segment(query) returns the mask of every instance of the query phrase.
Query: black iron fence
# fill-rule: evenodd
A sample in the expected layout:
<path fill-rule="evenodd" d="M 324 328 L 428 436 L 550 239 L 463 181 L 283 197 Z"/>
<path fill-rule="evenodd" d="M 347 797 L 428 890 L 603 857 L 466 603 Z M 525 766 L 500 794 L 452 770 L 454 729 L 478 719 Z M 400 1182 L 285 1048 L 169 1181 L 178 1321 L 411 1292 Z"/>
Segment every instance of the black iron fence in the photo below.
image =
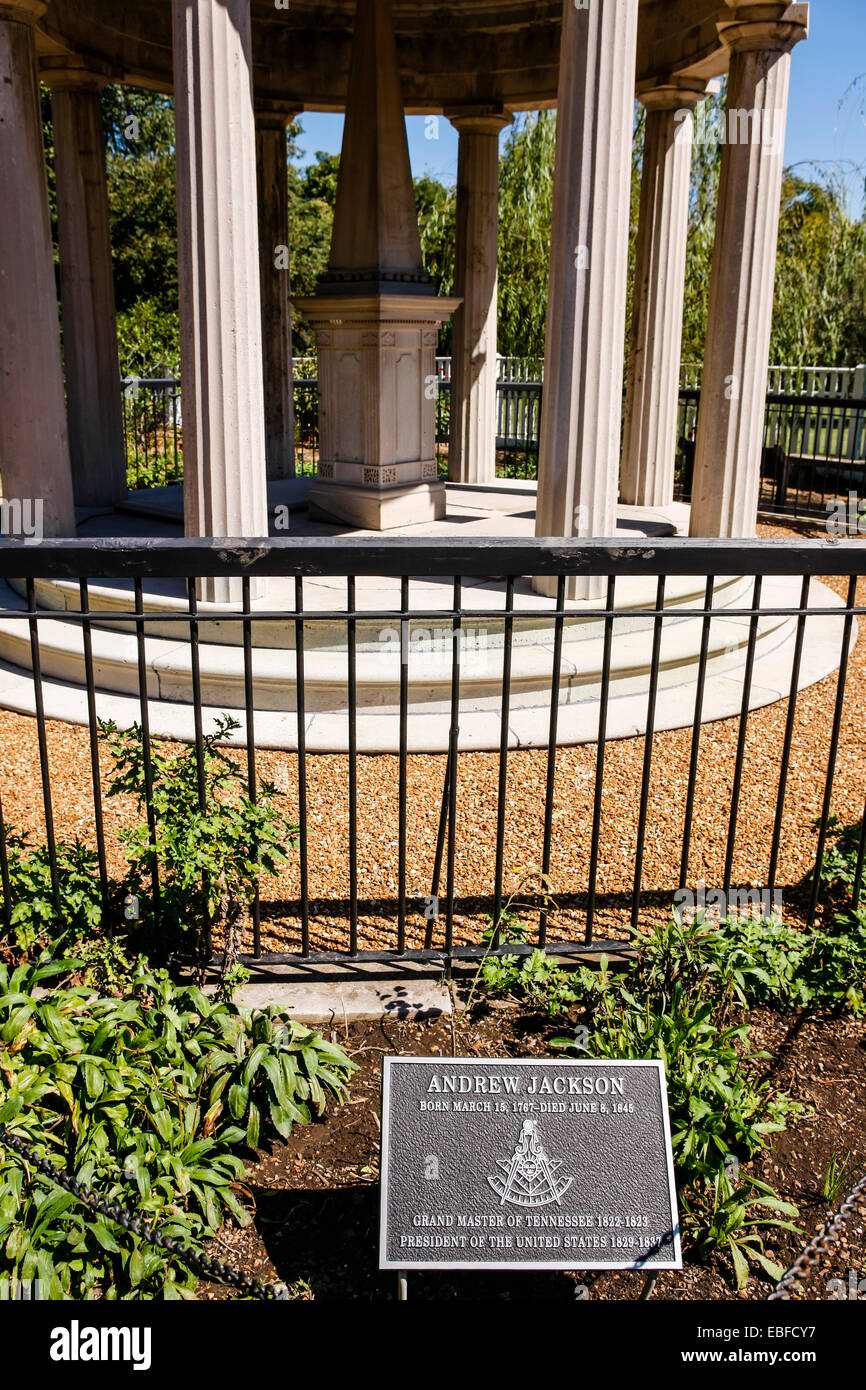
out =
<path fill-rule="evenodd" d="M 769 394 L 767 400 L 760 505 L 765 510 L 795 515 L 827 517 L 835 500 L 853 495 L 859 501 L 866 493 L 866 399 Z"/>
<path fill-rule="evenodd" d="M 121 386 L 123 432 L 126 454 L 128 484 L 131 489 L 155 487 L 181 481 L 183 473 L 182 456 L 182 420 L 180 382 L 177 378 L 132 378 L 122 379 Z"/>
<path fill-rule="evenodd" d="M 761 477 L 760 509 L 785 515 L 826 517 L 833 500 L 866 497 L 866 398 L 770 393 L 767 398 Z M 179 481 L 182 477 L 182 422 L 180 385 L 177 379 L 129 379 L 123 383 L 123 414 L 130 488 L 146 488 Z M 499 478 L 537 479 L 542 387 L 541 382 L 501 380 L 497 383 L 496 473 Z M 318 468 L 318 392 L 315 378 L 294 381 L 296 472 L 313 475 Z M 694 387 L 679 390 L 675 495 L 678 500 L 690 500 L 701 390 Z M 437 381 L 436 412 L 436 448 L 440 474 L 447 475 L 450 420 L 450 380 Z"/>
<path fill-rule="evenodd" d="M 771 393 L 767 395 L 759 501 L 761 512 L 836 520 L 835 532 L 858 534 L 858 504 L 866 495 L 866 399 L 834 396 L 814 396 Z M 690 500 L 700 398 L 699 389 L 680 390 L 675 496 L 681 500 Z M 834 505 L 838 499 L 843 500 L 847 524 Z M 848 507 L 850 495 L 855 505 Z"/>
<path fill-rule="evenodd" d="M 496 477 L 536 479 L 538 470 L 538 445 L 540 426 L 541 382 L 501 379 L 497 384 L 495 438 Z M 450 380 L 441 378 L 437 382 L 436 409 L 436 445 L 439 471 L 442 476 L 448 475 L 448 452 L 450 433 Z"/>
<path fill-rule="evenodd" d="M 832 814 L 859 819 L 866 794 L 861 674 L 850 698 L 852 641 L 866 609 L 855 588 L 866 569 L 866 546 L 854 541 L 750 542 L 657 540 L 650 544 L 521 540 L 280 540 L 45 541 L 40 547 L 0 541 L 0 652 L 4 665 L 4 702 L 34 718 L 3 716 L 8 741 L 0 770 L 0 877 L 7 930 L 16 906 L 8 849 L 23 826 L 47 845 L 53 895 L 60 902 L 58 842 L 79 835 L 95 848 L 105 900 L 124 863 L 117 832 L 129 826 L 129 807 L 117 822 L 97 720 L 106 714 L 140 726 L 149 834 L 156 833 L 152 778 L 156 730 L 190 740 L 204 796 L 204 739 L 227 704 L 239 721 L 235 757 L 254 802 L 266 777 L 299 827 L 297 851 L 256 897 L 243 930 L 243 951 L 252 961 L 445 959 L 483 955 L 485 927 L 493 926 L 492 949 L 504 949 L 513 914 L 528 924 L 526 940 L 508 949 L 612 950 L 629 928 L 668 908 L 678 891 L 774 904 L 781 891 L 785 913 L 810 922 L 823 900 L 821 879 L 811 871 L 834 833 Z M 231 602 L 211 606 L 197 596 L 203 575 L 235 581 Z M 861 897 L 866 833 L 861 827 L 853 896 Z M 597 590 L 576 608 L 568 593 L 574 583 Z M 799 685 L 828 675 L 801 705 Z M 370 733 L 386 705 L 389 735 Z M 158 912 L 160 866 L 154 865 L 153 901 Z M 538 576 L 549 597 L 536 593 L 527 576 Z"/>
<path fill-rule="evenodd" d="M 314 475 L 318 468 L 318 384 L 316 379 L 301 379 L 295 378 L 294 385 L 295 468 L 298 475 Z"/>

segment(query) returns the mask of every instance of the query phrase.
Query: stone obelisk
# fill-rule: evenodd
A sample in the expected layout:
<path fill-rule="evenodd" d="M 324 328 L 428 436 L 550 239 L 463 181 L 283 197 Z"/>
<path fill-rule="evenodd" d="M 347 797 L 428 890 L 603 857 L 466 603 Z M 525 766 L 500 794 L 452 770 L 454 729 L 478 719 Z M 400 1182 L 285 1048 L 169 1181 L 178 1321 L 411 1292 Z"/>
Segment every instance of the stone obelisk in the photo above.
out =
<path fill-rule="evenodd" d="M 376 531 L 440 517 L 445 511 L 445 484 L 438 477 L 435 449 L 436 347 L 439 325 L 454 312 L 461 300 L 441 297 L 423 266 L 414 198 L 390 0 L 358 0 L 329 269 L 319 280 L 316 297 L 292 300 L 314 328 L 318 359 L 319 399 L 319 467 L 309 495 L 310 514 Z"/>

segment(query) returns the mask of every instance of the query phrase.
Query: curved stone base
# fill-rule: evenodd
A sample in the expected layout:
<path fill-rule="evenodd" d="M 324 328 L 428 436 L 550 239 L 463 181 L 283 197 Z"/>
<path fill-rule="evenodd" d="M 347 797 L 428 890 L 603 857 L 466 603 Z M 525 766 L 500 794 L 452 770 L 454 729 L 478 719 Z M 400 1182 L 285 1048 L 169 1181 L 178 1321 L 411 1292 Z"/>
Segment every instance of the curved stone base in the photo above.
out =
<path fill-rule="evenodd" d="M 453 636 L 448 610 L 452 586 L 427 580 L 411 582 L 411 610 L 425 612 L 401 633 L 399 620 L 386 615 L 399 608 L 398 580 L 357 581 L 357 745 L 360 752 L 396 752 L 399 747 L 399 696 L 402 659 L 408 658 L 408 746 L 411 751 L 445 752 L 448 748 Z M 348 748 L 346 587 L 344 579 L 305 580 L 305 736 L 310 751 L 344 751 Z M 459 747 L 497 750 L 501 736 L 505 585 L 492 581 L 463 587 Z M 508 746 L 545 746 L 548 742 L 554 631 L 550 601 L 533 593 L 527 580 L 515 585 Z M 187 740 L 194 738 L 191 659 L 184 600 L 167 586 L 146 596 L 147 687 L 152 734 Z M 622 578 L 617 584 L 607 729 L 609 739 L 645 732 L 653 630 L 654 580 Z M 704 578 L 669 580 L 661 645 L 655 728 L 668 730 L 692 724 L 703 618 L 690 615 L 703 604 Z M 93 624 L 92 641 L 98 715 L 125 727 L 140 720 L 136 640 L 122 614 L 131 612 L 131 593 L 123 585 L 90 585 L 90 609 L 103 615 Z M 78 607 L 77 584 L 38 583 L 40 653 L 46 716 L 79 724 L 87 721 L 82 630 L 61 615 Z M 559 744 L 591 742 L 597 738 L 605 627 L 595 602 L 573 602 L 564 623 L 558 734 Z M 291 749 L 297 746 L 295 622 L 261 617 L 253 621 L 254 738 L 259 746 Z M 716 581 L 703 709 L 704 722 L 740 714 L 750 619 L 737 614 L 750 606 L 753 580 L 735 577 Z M 201 688 L 206 731 L 222 712 L 232 713 L 241 726 L 233 741 L 246 741 L 242 625 L 217 605 L 202 604 L 199 613 Z M 796 620 L 771 611 L 799 606 L 800 579 L 771 578 L 764 581 L 749 708 L 759 708 L 789 694 Z M 9 616 L 0 620 L 0 706 L 31 714 L 35 708 L 27 623 Z M 837 668 L 841 652 L 843 618 L 821 614 L 806 619 L 799 688 L 807 687 Z M 293 582 L 277 580 L 257 607 L 263 614 L 293 607 Z M 812 608 L 842 608 L 837 595 L 815 581 L 809 598 Z M 23 610 L 23 597 L 8 586 L 0 586 L 0 608 Z"/>

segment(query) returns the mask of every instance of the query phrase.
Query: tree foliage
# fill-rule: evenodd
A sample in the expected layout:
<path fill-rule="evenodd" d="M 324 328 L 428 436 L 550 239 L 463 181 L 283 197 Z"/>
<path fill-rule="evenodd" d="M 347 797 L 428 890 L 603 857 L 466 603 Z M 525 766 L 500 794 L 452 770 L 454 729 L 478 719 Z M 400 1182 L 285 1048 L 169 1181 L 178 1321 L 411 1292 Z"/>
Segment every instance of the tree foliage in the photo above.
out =
<path fill-rule="evenodd" d="M 499 350 L 503 355 L 538 356 L 543 354 L 547 307 L 547 290 L 555 147 L 556 113 L 544 110 L 517 118 L 507 139 L 500 164 L 499 289 Z"/>
<path fill-rule="evenodd" d="M 783 183 L 771 354 L 774 361 L 844 365 L 866 361 L 866 220 L 854 221 L 847 215 L 844 189 L 833 173 L 808 180 L 788 170 Z"/>
<path fill-rule="evenodd" d="M 122 372 L 133 374 L 178 371 L 176 214 L 173 110 L 169 96 L 109 85 L 102 95 Z M 866 222 L 851 215 L 841 177 L 832 167 L 786 171 L 782 194 L 771 360 L 793 364 L 849 365 L 866 359 Z M 555 111 L 519 115 L 509 133 L 500 158 L 499 351 L 506 355 L 541 356 L 544 350 L 556 127 Z M 684 361 L 703 360 L 722 148 L 713 135 L 724 109 L 725 88 L 698 107 L 690 194 L 682 352 Z M 300 121 L 288 126 L 287 173 L 293 293 L 312 294 L 328 260 L 340 156 L 320 151 L 303 170 L 297 165 Z M 428 175 L 415 180 L 415 197 L 424 262 L 444 295 L 453 291 L 456 191 Z M 643 110 L 637 106 L 632 173 L 628 303 L 630 315 L 643 145 Z M 55 212 L 50 96 L 43 87 L 43 117 L 52 219 Z M 296 314 L 294 348 L 299 354 L 312 346 L 310 327 Z M 450 328 L 445 326 L 440 346 L 448 352 Z"/>
<path fill-rule="evenodd" d="M 177 314 L 177 238 L 173 104 L 168 97 L 127 87 L 107 86 L 103 93 L 103 119 L 106 137 L 109 198 L 116 304 L 119 315 L 131 311 L 142 300 L 149 300 L 159 313 Z"/>

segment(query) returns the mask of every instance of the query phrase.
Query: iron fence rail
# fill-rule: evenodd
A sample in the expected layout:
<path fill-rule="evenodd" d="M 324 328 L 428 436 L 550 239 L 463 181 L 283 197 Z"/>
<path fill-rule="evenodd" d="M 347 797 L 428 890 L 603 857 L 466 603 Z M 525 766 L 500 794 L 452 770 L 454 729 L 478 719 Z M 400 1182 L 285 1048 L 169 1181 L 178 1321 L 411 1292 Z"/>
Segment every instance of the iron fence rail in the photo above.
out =
<path fill-rule="evenodd" d="M 866 495 L 866 398 L 768 393 L 766 408 L 758 510 L 785 515 L 826 519 L 837 498 L 847 502 L 851 492 L 859 499 Z M 691 388 L 680 391 L 675 496 L 680 500 L 690 501 L 701 391 Z M 857 534 L 857 525 L 841 528 Z"/>
<path fill-rule="evenodd" d="M 854 492 L 858 499 L 866 495 L 866 396 L 836 393 L 814 394 L 814 380 L 811 393 L 771 392 L 767 396 L 761 472 L 760 508 L 765 511 L 804 517 L 827 516 L 829 504 Z M 138 489 L 168 484 L 182 480 L 182 405 L 179 380 L 169 379 L 130 379 L 123 383 L 123 417 L 130 487 Z M 497 381 L 495 430 L 496 476 L 505 478 L 535 480 L 537 476 L 543 382 L 515 377 Z M 314 475 L 318 467 L 318 383 L 314 377 L 301 377 L 294 380 L 295 460 L 298 475 Z M 686 385 L 679 392 L 675 497 L 690 500 L 700 400 L 699 385 Z M 451 379 L 440 377 L 436 383 L 436 449 L 440 474 L 448 475 Z"/>
<path fill-rule="evenodd" d="M 660 893 L 643 885 L 664 625 L 687 618 L 699 619 L 702 631 L 681 829 L 670 857 L 668 904 L 675 890 L 694 880 L 693 834 L 698 787 L 710 757 L 701 719 L 708 674 L 708 632 L 718 613 L 748 621 L 742 696 L 730 791 L 718 830 L 725 843 L 723 892 L 732 889 L 741 787 L 750 728 L 749 698 L 760 618 L 776 612 L 796 624 L 784 734 L 775 761 L 772 826 L 763 843 L 767 889 L 776 887 L 805 625 L 822 612 L 839 620 L 838 674 L 822 775 L 816 855 L 820 864 L 829 838 L 853 626 L 866 612 L 856 601 L 856 579 L 866 573 L 866 544 L 854 541 L 749 541 L 661 539 L 650 543 L 520 539 L 424 539 L 269 539 L 47 540 L 38 548 L 0 540 L 0 579 L 24 585 L 25 606 L 0 609 L 0 621 L 15 620 L 28 628 L 42 808 L 55 906 L 61 901 L 53 797 L 60 770 L 50 759 L 41 662 L 42 626 L 59 615 L 36 605 L 36 581 L 75 581 L 81 607 L 64 609 L 60 622 L 82 630 L 93 831 L 103 895 L 108 902 L 109 873 L 97 720 L 102 695 L 90 638 L 103 621 L 136 635 L 137 721 L 142 729 L 148 832 L 155 836 L 147 649 L 154 612 L 146 607 L 146 584 L 174 579 L 186 604 L 157 616 L 189 640 L 195 752 L 200 790 L 204 787 L 204 705 L 199 655 L 213 622 L 231 620 L 242 626 L 246 777 L 251 799 L 259 793 L 252 625 L 287 624 L 294 634 L 296 699 L 285 712 L 295 718 L 298 826 L 297 897 L 289 914 L 296 925 L 285 950 L 262 951 L 262 902 L 252 904 L 252 960 L 274 962 L 477 958 L 487 950 L 477 929 L 474 940 L 458 939 L 457 857 L 473 853 L 460 842 L 461 680 L 459 637 L 462 624 L 489 617 L 503 624 L 501 679 L 496 698 L 500 732 L 497 754 L 495 836 L 490 880 L 471 890 L 495 926 L 492 950 L 516 949 L 502 940 L 509 766 L 515 754 L 509 743 L 515 624 L 527 615 L 515 592 L 526 575 L 554 577 L 557 591 L 542 612 L 553 628 L 543 790 L 538 797 L 542 894 L 536 894 L 537 926 L 531 943 L 562 953 L 622 948 L 596 932 L 599 898 L 610 868 L 602 832 L 613 657 L 619 624 L 645 619 L 653 633 L 639 779 L 625 812 L 638 815 L 629 847 L 628 919 L 634 926 Z M 372 899 L 359 855 L 359 761 L 372 755 L 358 753 L 358 624 L 361 618 L 398 626 L 434 620 L 451 628 L 448 753 L 430 762 L 442 775 L 430 896 L 437 909 L 409 934 L 409 917 L 419 912 L 417 897 L 408 897 L 409 660 L 400 663 L 396 822 L 386 830 L 397 841 L 397 896 L 376 909 L 390 924 L 366 950 L 358 926 Z M 563 892 L 582 912 L 583 930 L 549 932 L 549 908 L 560 896 L 551 853 L 562 832 L 555 810 L 562 774 L 558 731 L 564 624 L 576 615 L 565 595 L 571 577 L 597 577 L 601 593 L 580 615 L 603 625 L 603 662 L 593 762 L 592 819 L 587 876 Z M 348 900 L 327 902 L 328 918 L 346 923 L 345 945 L 322 935 L 310 850 L 309 768 L 321 755 L 307 751 L 306 645 L 320 623 L 341 623 L 347 652 L 343 717 L 348 725 Z M 240 601 L 213 610 L 197 600 L 196 580 L 214 575 L 240 579 Z M 359 608 L 356 580 L 367 575 L 396 579 L 395 602 Z M 306 604 L 305 585 L 320 576 L 343 581 L 345 598 L 326 611 Z M 103 579 L 132 581 L 133 602 L 127 610 L 105 609 L 90 587 Z M 799 599 L 777 608 L 761 605 L 762 584 L 775 575 L 799 578 Z M 623 612 L 616 607 L 617 583 L 636 575 L 655 581 L 649 601 Z M 252 603 L 250 582 L 261 577 L 289 579 L 292 603 Z M 846 594 L 842 607 L 812 606 L 810 591 L 816 576 L 842 577 Z M 744 600 L 721 611 L 713 602 L 717 580 L 733 574 L 752 580 Z M 9 830 L 0 800 L 0 876 L 7 929 L 13 908 L 7 850 Z M 701 577 L 695 602 L 666 609 L 665 588 L 680 576 Z M 447 600 L 439 607 L 425 606 L 413 591 L 413 575 L 445 581 Z M 822 885 L 816 873 L 808 890 L 808 918 L 814 918 Z M 504 586 L 504 606 L 484 601 L 494 579 Z M 855 901 L 861 896 L 866 831 L 862 829 Z M 151 891 L 157 912 L 160 899 L 159 870 L 155 863 Z M 465 584 L 483 579 L 468 601 Z M 858 814 L 866 789 L 857 790 Z"/>

